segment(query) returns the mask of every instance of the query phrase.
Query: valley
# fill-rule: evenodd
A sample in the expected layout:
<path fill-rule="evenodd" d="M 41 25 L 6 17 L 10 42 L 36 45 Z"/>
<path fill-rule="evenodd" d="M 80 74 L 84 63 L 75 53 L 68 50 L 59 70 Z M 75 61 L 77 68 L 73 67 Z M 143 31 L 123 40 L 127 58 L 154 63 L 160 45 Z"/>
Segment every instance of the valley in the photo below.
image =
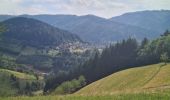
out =
<path fill-rule="evenodd" d="M 170 10 L 147 10 L 145 11 L 127 12 L 124 14 L 118 16 L 114 16 L 110 18 L 105 18 L 90 14 L 85 15 L 43 14 L 34 15 L 30 14 L 12 15 L 0 15 L 0 100 L 169 100 L 170 96 L 170 26 Z"/>

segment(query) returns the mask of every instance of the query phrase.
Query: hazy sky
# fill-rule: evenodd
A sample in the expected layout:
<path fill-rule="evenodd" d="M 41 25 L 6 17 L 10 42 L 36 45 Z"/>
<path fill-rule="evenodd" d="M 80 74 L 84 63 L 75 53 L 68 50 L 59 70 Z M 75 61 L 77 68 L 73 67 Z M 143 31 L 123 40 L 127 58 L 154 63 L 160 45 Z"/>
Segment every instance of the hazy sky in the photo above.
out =
<path fill-rule="evenodd" d="M 92 14 L 103 17 L 110 17 L 122 14 L 128 12 L 138 11 L 145 10 L 158 10 L 163 9 L 170 10 L 170 0 L 0 0 L 0 14 L 12 14 L 16 15 L 23 14 L 74 14 L 79 15 Z"/>

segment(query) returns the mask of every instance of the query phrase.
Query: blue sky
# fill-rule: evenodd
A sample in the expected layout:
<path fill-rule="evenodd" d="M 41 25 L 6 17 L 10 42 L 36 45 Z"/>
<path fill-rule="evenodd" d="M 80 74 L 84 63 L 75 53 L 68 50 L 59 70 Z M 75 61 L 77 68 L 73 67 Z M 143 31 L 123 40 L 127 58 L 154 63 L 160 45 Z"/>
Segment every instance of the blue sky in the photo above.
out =
<path fill-rule="evenodd" d="M 162 10 L 160 9 L 170 10 L 170 0 L 0 0 L 0 14 L 10 14 L 14 15 L 27 14 L 34 14 L 32 15 L 39 14 L 69 14 L 82 15 L 91 14 L 99 16 L 108 18 L 114 16 L 115 16 L 128 12 L 140 11 L 145 10 Z"/>

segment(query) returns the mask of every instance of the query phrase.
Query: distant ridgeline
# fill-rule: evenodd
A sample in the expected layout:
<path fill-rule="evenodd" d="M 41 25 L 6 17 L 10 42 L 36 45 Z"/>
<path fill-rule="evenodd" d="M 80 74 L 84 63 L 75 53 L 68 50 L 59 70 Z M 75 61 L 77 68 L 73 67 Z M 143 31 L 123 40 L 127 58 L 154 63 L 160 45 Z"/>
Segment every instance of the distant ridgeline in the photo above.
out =
<path fill-rule="evenodd" d="M 149 39 L 153 39 L 159 37 L 165 30 L 170 29 L 170 11 L 168 10 L 156 10 L 154 11 L 144 11 L 128 13 L 118 16 L 107 19 L 92 15 L 79 16 L 73 15 L 44 15 L 20 15 L 24 17 L 33 18 L 42 21 L 51 25 L 68 31 L 78 35 L 81 38 L 86 41 L 94 43 L 103 43 L 114 42 L 119 41 L 123 39 L 127 39 L 129 37 L 133 37 L 141 41 L 145 36 Z M 2 21 L 11 18 L 16 16 L 4 15 L 0 15 L 0 21 Z"/>
<path fill-rule="evenodd" d="M 15 17 L 2 22 L 1 24 L 5 27 L 6 31 L 1 34 L 0 45 L 0 51 L 1 57 L 0 66 L 3 67 L 10 69 L 14 69 L 19 68 L 20 69 L 29 68 L 31 71 L 34 67 L 41 70 L 49 71 L 50 69 L 51 68 L 55 66 L 57 70 L 58 63 L 54 61 L 59 60 L 69 59 L 69 57 L 64 57 L 64 54 L 62 54 L 63 58 L 60 59 L 60 56 L 57 56 L 57 58 L 54 57 L 49 54 L 50 49 L 54 49 L 61 44 L 74 43 L 83 43 L 83 41 L 76 35 L 63 30 L 59 29 L 40 21 L 34 19 L 21 17 Z M 63 63 L 61 64 L 60 62 L 59 68 L 63 66 L 64 61 L 60 61 Z M 26 67 L 25 65 L 29 66 L 30 67 Z M 19 67 L 16 66 L 21 66 Z"/>

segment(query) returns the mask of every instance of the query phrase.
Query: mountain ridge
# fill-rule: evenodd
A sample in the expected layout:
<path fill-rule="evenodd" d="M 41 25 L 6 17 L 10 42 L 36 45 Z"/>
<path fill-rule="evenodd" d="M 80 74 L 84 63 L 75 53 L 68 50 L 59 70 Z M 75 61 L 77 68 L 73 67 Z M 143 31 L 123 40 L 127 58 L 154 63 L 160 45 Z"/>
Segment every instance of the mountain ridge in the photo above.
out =
<path fill-rule="evenodd" d="M 170 10 L 147 10 L 145 11 L 139 11 L 122 14 L 123 15 L 113 17 L 109 19 L 104 18 L 93 15 L 81 15 L 83 16 L 71 15 L 64 14 L 58 15 L 59 14 L 53 15 L 46 14 L 34 15 L 19 15 L 21 16 L 36 19 L 42 21 L 51 25 L 58 28 L 66 30 L 75 34 L 82 38 L 85 41 L 95 43 L 106 43 L 119 41 L 128 37 L 134 37 L 138 39 L 139 41 L 146 37 L 150 39 L 152 39 L 156 38 L 161 35 L 164 31 L 170 28 L 169 25 L 170 27 L 169 21 L 170 23 L 169 17 L 165 17 L 170 15 Z M 3 17 L 2 19 L 0 15 L 0 18 L 2 21 Z M 137 16 L 137 19 L 135 19 L 135 16 Z"/>
<path fill-rule="evenodd" d="M 77 36 L 67 31 L 63 30 L 60 29 L 47 24 L 38 20 L 30 18 L 19 17 L 15 17 L 11 19 L 9 19 L 7 20 L 2 22 L 7 29 L 7 31 L 3 33 L 3 37 L 4 36 L 8 38 L 19 40 L 25 42 L 25 43 L 30 45 L 34 44 L 38 46 L 38 45 L 42 46 L 59 45 L 61 43 L 68 42 L 81 41 L 81 39 Z"/>

